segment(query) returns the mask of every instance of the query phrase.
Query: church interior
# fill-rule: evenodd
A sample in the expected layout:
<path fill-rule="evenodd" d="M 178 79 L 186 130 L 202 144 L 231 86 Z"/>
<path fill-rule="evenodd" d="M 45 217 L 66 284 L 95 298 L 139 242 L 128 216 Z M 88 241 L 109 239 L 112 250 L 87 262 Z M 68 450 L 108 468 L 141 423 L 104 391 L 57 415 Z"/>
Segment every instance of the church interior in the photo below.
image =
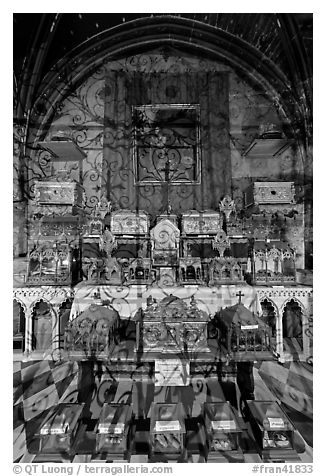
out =
<path fill-rule="evenodd" d="M 296 13 L 159 13 L 13 13 L 14 78 L 13 152 L 13 461 L 19 463 L 58 462 L 107 463 L 121 461 L 133 463 L 176 462 L 199 463 L 312 462 L 312 379 L 313 369 L 312 252 L 312 14 Z"/>

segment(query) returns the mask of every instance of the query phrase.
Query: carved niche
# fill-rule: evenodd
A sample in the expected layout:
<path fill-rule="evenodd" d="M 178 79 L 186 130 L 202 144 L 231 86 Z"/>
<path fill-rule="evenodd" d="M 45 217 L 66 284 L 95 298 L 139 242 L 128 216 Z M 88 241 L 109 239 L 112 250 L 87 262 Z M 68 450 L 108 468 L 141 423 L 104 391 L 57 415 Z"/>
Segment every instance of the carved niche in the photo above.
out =
<path fill-rule="evenodd" d="M 126 278 L 128 284 L 146 284 L 150 283 L 154 280 L 152 275 L 151 258 L 145 258 L 139 257 L 129 262 L 128 270 L 128 274 Z"/>
<path fill-rule="evenodd" d="M 255 272 L 254 281 L 257 285 L 266 283 L 271 284 L 295 284 L 296 280 L 296 273 L 295 262 L 296 254 L 295 250 L 289 248 L 285 249 L 279 249 L 274 246 L 269 249 L 265 244 L 265 249 L 254 249 L 253 252 L 254 268 Z"/>
<path fill-rule="evenodd" d="M 197 351 L 204 352 L 210 352 L 207 343 L 207 324 L 209 320 L 208 314 L 197 307 L 196 301 L 192 298 L 189 306 L 180 298 L 169 295 L 158 304 L 155 300 L 149 298 L 146 309 L 137 311 L 137 348 L 145 352 L 180 353 L 184 353 Z"/>
<path fill-rule="evenodd" d="M 179 259 L 179 282 L 182 284 L 203 284 L 203 272 L 201 262 L 201 258 L 197 257 L 187 257 Z"/>
<path fill-rule="evenodd" d="M 180 232 L 176 225 L 167 219 L 161 221 L 151 230 L 150 235 L 152 251 L 153 264 L 157 266 L 174 266 L 178 265 L 180 237 Z"/>
<path fill-rule="evenodd" d="M 213 286 L 223 284 L 239 284 L 244 282 L 244 274 L 240 263 L 238 263 L 237 259 L 232 257 L 226 258 L 220 258 L 215 257 L 211 261 L 209 265 L 209 285 Z"/>

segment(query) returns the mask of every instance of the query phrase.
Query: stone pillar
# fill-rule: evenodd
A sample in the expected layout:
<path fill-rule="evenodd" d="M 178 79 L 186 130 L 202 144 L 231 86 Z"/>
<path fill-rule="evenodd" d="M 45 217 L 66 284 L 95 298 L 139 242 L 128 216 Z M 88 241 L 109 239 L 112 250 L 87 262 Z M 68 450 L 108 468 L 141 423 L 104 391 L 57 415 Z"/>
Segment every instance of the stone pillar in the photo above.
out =
<path fill-rule="evenodd" d="M 309 322 L 307 310 L 302 310 L 302 329 L 303 349 L 303 353 L 305 360 L 309 359 L 311 354 L 310 349 L 310 344 L 309 333 L 310 331 L 309 326 Z"/>
<path fill-rule="evenodd" d="M 282 315 L 279 308 L 278 311 L 276 315 L 276 351 L 279 356 L 278 358 L 281 363 L 284 363 L 284 355 L 283 338 L 283 334 Z"/>
<path fill-rule="evenodd" d="M 29 354 L 32 350 L 33 334 L 33 325 L 32 318 L 33 310 L 30 306 L 26 306 L 26 310 L 25 317 L 26 321 L 25 322 L 25 353 Z"/>
<path fill-rule="evenodd" d="M 59 348 L 60 341 L 60 337 L 59 332 L 60 331 L 59 326 L 59 308 L 61 303 L 57 303 L 52 305 L 52 350 L 55 350 Z"/>

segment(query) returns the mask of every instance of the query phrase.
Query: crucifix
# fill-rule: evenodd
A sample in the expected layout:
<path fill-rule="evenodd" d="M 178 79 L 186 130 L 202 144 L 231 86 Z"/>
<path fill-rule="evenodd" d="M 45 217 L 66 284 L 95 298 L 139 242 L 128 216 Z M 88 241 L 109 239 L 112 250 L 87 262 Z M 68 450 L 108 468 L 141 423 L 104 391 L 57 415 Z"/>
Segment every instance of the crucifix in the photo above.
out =
<path fill-rule="evenodd" d="M 167 210 L 168 214 L 172 213 L 171 212 L 171 207 L 169 194 L 170 192 L 169 188 L 170 188 L 171 181 L 170 172 L 174 172 L 178 170 L 170 167 L 171 163 L 170 159 L 167 157 L 164 168 L 160 168 L 159 170 L 163 172 L 164 172 L 163 191 L 163 197 L 164 209 Z"/>
<path fill-rule="evenodd" d="M 241 293 L 241 289 L 236 295 L 238 298 L 239 296 L 239 301 L 238 302 L 240 305 L 241 301 L 241 297 L 244 297 L 244 295 L 245 294 Z"/>

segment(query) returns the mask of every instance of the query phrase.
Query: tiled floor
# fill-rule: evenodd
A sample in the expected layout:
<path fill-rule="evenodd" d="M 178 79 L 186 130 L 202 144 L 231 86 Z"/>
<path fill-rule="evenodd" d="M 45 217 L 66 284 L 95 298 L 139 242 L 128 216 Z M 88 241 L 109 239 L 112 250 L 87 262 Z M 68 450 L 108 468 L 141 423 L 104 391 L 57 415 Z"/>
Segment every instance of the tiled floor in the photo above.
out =
<path fill-rule="evenodd" d="M 35 461 L 35 455 L 29 453 L 27 448 L 33 448 L 33 436 L 47 412 L 59 402 L 77 402 L 78 394 L 78 366 L 76 362 L 67 362 L 56 364 L 51 361 L 39 361 L 35 362 L 14 362 L 14 460 L 25 462 Z M 237 408 L 237 388 L 232 384 L 221 383 L 215 378 L 194 378 L 190 387 L 155 387 L 151 379 L 142 376 L 135 379 L 125 378 L 116 382 L 106 373 L 100 375 L 96 375 L 91 387 L 85 386 L 85 391 L 89 398 L 90 421 L 94 422 L 98 418 L 101 407 L 104 401 L 132 403 L 136 417 L 147 417 L 151 402 L 183 402 L 187 413 L 191 417 L 196 417 L 200 412 L 202 403 L 206 401 L 218 401 L 229 400 Z M 256 399 L 270 400 L 276 398 L 281 402 L 306 442 L 305 451 L 300 458 L 308 463 L 312 458 L 312 372 L 310 367 L 299 363 L 290 363 L 283 366 L 274 362 L 264 362 L 256 365 L 254 371 Z M 74 458 L 91 459 L 87 454 L 87 448 L 95 444 L 91 429 L 84 428 L 84 435 L 80 444 L 80 453 Z M 253 458 L 252 451 L 248 458 Z M 199 455 L 191 456 L 198 459 Z"/>

